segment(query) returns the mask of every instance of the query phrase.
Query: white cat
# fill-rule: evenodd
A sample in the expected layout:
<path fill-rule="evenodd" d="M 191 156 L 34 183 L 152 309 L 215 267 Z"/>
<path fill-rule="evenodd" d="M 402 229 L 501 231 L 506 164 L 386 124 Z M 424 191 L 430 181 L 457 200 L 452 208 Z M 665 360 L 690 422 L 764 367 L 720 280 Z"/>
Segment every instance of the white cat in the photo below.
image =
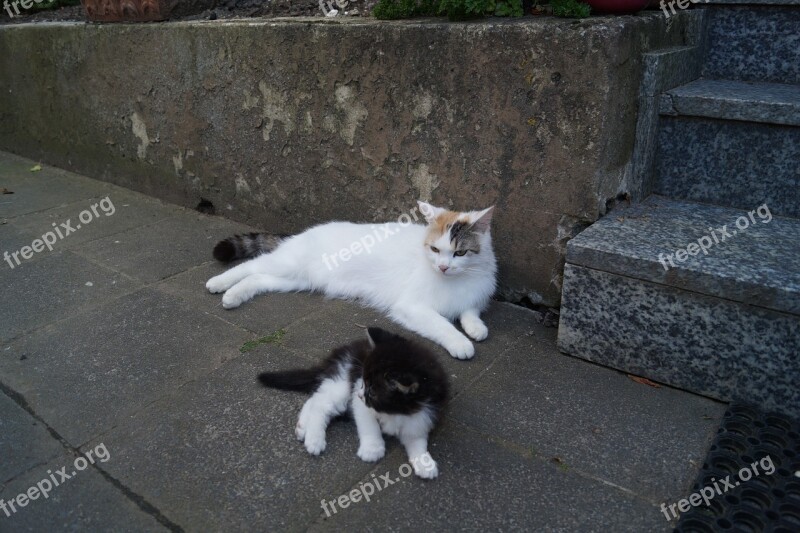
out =
<path fill-rule="evenodd" d="M 362 224 L 331 222 L 313 227 L 295 236 L 283 237 L 259 234 L 237 236 L 220 242 L 214 250 L 216 259 L 227 261 L 248 257 L 254 257 L 209 280 L 205 286 L 212 293 L 225 293 L 221 301 L 226 309 L 235 308 L 259 294 L 269 292 L 318 291 L 335 298 L 358 299 L 384 312 L 401 325 L 443 346 L 454 357 L 466 360 L 475 354 L 473 343 L 452 324 L 457 318 L 468 336 L 477 341 L 485 340 L 489 331 L 479 316 L 488 304 L 496 286 L 496 262 L 491 243 L 490 229 L 493 207 L 480 211 L 454 212 L 419 201 L 419 207 L 428 225 L 406 223 Z"/>

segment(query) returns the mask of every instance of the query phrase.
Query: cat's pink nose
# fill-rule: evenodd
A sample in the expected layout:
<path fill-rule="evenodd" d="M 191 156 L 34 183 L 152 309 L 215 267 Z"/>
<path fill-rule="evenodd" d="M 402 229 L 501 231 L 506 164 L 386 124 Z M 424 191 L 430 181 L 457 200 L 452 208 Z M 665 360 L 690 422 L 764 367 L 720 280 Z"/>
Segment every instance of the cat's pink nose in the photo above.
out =
<path fill-rule="evenodd" d="M 439 265 L 439 268 L 442 273 L 443 271 L 443 273 L 447 271 L 449 267 L 444 265 Z"/>

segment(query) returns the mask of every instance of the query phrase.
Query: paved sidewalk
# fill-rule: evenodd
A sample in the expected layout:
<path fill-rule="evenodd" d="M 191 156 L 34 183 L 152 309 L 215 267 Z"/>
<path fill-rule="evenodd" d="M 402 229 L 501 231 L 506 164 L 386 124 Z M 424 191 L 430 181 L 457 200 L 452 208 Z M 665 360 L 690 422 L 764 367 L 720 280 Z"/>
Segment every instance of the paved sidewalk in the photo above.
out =
<path fill-rule="evenodd" d="M 164 203 L 134 192 L 49 167 L 31 173 L 35 162 L 0 152 L 0 186 L 15 193 L 0 195 L 0 253 L 18 251 L 69 219 L 74 232 L 11 268 L 4 259 L 0 267 L 0 496 L 6 503 L 47 479 L 64 483 L 7 515 L 0 508 L 0 531 L 137 531 L 474 530 L 655 531 L 671 528 L 658 507 L 685 497 L 724 411 L 724 405 L 681 391 L 638 384 L 620 373 L 560 354 L 555 347 L 556 330 L 536 324 L 529 310 L 495 302 L 485 316 L 491 333 L 470 362 L 457 361 L 436 348 L 452 379 L 454 398 L 439 429 L 431 437 L 431 454 L 439 461 L 440 477 L 430 483 L 402 475 L 405 456 L 398 442 L 389 438 L 386 458 L 374 465 L 359 461 L 354 423 L 340 420 L 329 428 L 327 451 L 320 457 L 310 457 L 292 433 L 304 396 L 263 389 L 254 380 L 258 372 L 305 365 L 324 356 L 332 347 L 364 335 L 363 326 L 377 324 L 400 330 L 377 313 L 354 304 L 307 294 L 265 295 L 231 312 L 221 308 L 220 296 L 206 293 L 203 282 L 224 268 L 210 258 L 218 239 L 251 228 Z M 327 516 L 320 500 L 333 500 L 388 473 L 394 483 L 360 501 Z M 101 459 L 83 469 L 77 454 L 91 450 Z M 112 215 L 102 211 L 105 196 L 115 207 Z M 91 221 L 81 224 L 80 213 L 88 208 Z M 59 480 L 61 467 L 71 479 Z"/>

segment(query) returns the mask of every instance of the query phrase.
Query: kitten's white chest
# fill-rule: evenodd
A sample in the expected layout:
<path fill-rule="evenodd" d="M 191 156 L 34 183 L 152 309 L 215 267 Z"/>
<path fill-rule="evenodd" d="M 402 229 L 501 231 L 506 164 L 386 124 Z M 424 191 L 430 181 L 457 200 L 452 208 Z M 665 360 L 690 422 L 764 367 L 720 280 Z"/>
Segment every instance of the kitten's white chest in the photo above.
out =
<path fill-rule="evenodd" d="M 376 417 L 381 427 L 382 432 L 388 435 L 396 436 L 399 435 L 403 426 L 405 421 L 409 417 L 402 415 L 394 415 L 383 413 L 376 413 Z"/>

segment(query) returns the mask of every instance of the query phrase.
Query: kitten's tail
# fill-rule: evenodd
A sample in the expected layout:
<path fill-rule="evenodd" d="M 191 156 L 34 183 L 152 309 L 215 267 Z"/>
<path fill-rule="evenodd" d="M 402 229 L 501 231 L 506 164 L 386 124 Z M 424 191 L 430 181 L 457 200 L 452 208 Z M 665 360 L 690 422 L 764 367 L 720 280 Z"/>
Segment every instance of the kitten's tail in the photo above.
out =
<path fill-rule="evenodd" d="M 322 367 L 315 367 L 308 369 L 300 369 L 278 372 L 267 372 L 263 373 L 258 376 L 260 383 L 266 387 L 284 390 L 295 391 L 309 393 L 314 391 L 320 382 L 320 378 L 324 370 Z"/>
<path fill-rule="evenodd" d="M 280 235 L 261 233 L 250 233 L 237 235 L 220 241 L 215 247 L 213 251 L 214 258 L 225 263 L 240 259 L 255 257 L 264 253 L 268 253 L 272 251 L 284 240 L 289 236 L 285 235 Z"/>

